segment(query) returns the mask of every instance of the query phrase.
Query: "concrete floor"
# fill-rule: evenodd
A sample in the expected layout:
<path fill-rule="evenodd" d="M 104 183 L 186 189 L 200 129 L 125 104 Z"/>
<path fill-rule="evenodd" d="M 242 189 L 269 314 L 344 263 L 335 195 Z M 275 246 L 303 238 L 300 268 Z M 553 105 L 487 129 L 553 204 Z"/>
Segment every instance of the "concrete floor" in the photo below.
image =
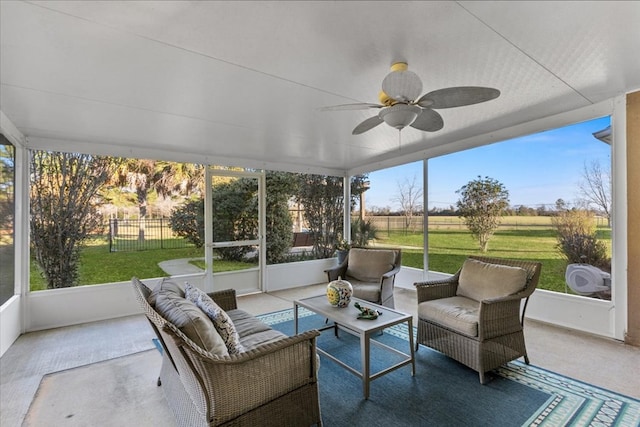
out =
<path fill-rule="evenodd" d="M 144 316 L 140 315 L 31 333 L 21 336 L 0 359 L 0 426 L 21 426 L 42 378 L 46 374 L 142 351 L 153 348 L 151 339 L 155 336 Z M 640 348 L 627 346 L 620 342 L 532 321 L 525 321 L 525 337 L 531 363 L 536 366 L 623 394 L 640 399 Z M 239 297 L 238 302 L 241 308 L 253 314 L 260 314 L 292 308 L 293 300 L 324 293 L 326 284 L 263 294 L 256 294 Z M 410 289 L 396 288 L 395 293 L 396 309 L 412 314 L 415 320 L 417 306 L 415 291 Z"/>

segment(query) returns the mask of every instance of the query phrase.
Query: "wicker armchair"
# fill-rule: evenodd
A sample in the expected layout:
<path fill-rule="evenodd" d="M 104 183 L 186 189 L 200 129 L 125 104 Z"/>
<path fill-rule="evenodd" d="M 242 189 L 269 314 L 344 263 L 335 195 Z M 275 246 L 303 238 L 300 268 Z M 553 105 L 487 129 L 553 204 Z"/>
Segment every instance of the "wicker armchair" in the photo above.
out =
<path fill-rule="evenodd" d="M 468 258 L 492 265 L 518 267 L 526 271 L 523 275 L 524 287 L 508 295 L 478 300 L 459 295 L 459 286 L 462 269 L 449 279 L 437 281 L 415 283 L 418 303 L 418 319 L 416 349 L 420 343 L 439 351 L 477 371 L 482 384 L 486 383 L 485 373 L 521 356 L 529 364 L 523 333 L 523 321 L 528 299 L 535 289 L 539 280 L 542 263 L 472 256 Z M 442 313 L 452 313 L 451 321 L 440 321 L 432 313 L 438 310 Z"/>
<path fill-rule="evenodd" d="M 352 248 L 341 264 L 325 271 L 329 282 L 341 278 L 350 282 L 353 287 L 353 296 L 362 299 L 394 309 L 394 298 L 393 294 L 395 277 L 401 267 L 401 249 L 384 249 Z"/>
<path fill-rule="evenodd" d="M 317 361 L 315 340 L 319 332 L 311 331 L 265 343 L 237 355 L 216 356 L 204 350 L 192 341 L 173 324 L 159 315 L 147 301 L 150 290 L 135 278 L 133 282 L 136 297 L 164 347 L 163 360 L 158 385 L 162 385 L 165 396 L 179 426 L 300 426 L 321 425 L 317 376 Z M 209 294 L 222 309 L 231 313 L 237 310 L 235 291 L 226 290 Z"/>

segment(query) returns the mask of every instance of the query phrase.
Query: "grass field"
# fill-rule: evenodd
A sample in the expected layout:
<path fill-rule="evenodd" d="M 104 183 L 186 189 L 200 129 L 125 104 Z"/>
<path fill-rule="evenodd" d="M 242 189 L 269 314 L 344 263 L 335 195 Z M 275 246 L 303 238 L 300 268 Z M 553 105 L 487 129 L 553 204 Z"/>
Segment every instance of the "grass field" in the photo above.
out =
<path fill-rule="evenodd" d="M 538 228 L 534 229 L 522 228 L 523 229 L 498 230 L 489 242 L 489 250 L 484 254 L 478 249 L 478 245 L 467 230 L 430 230 L 428 235 L 429 241 L 429 270 L 450 273 L 455 273 L 460 267 L 468 255 L 477 255 L 538 261 L 542 263 L 542 272 L 538 288 L 561 292 L 565 292 L 565 285 L 564 274 L 566 266 L 566 261 L 556 247 L 556 232 L 550 228 Z M 403 247 L 402 265 L 423 269 L 423 233 L 406 233 L 398 231 L 389 233 L 380 233 L 377 243 L 381 245 L 399 246 Z M 610 251 L 611 243 L 610 229 L 601 229 L 598 236 L 607 243 Z"/>
<path fill-rule="evenodd" d="M 552 216 L 502 216 L 499 230 L 553 228 L 551 220 Z M 368 218 L 380 234 L 389 234 L 395 231 L 405 230 L 405 221 L 404 217 L 398 216 L 373 216 Z M 428 220 L 429 224 L 429 230 L 457 230 L 464 231 L 467 229 L 462 218 L 455 216 L 429 216 Z M 421 216 L 413 219 L 412 231 L 420 231 L 423 219 Z M 606 218 L 594 218 L 594 226 L 601 228 L 606 227 Z"/>
<path fill-rule="evenodd" d="M 490 241 L 487 253 L 483 254 L 479 251 L 477 243 L 465 228 L 449 227 L 431 228 L 429 232 L 429 270 L 450 273 L 455 273 L 468 255 L 479 255 L 540 261 L 543 265 L 539 288 L 561 292 L 565 292 L 564 272 L 566 267 L 566 262 L 556 247 L 556 234 L 548 221 L 548 217 L 525 217 L 529 218 L 541 218 L 538 223 L 533 222 L 528 226 L 504 227 L 497 231 Z M 82 249 L 80 265 L 80 285 L 128 281 L 133 276 L 144 277 L 161 277 L 166 274 L 158 266 L 158 262 L 180 258 L 197 258 L 203 256 L 203 250 L 192 247 L 176 249 L 161 249 L 127 252 L 109 252 L 108 244 L 105 239 L 96 239 Z M 378 232 L 377 244 L 382 245 L 401 246 L 403 250 L 403 265 L 411 267 L 423 268 L 423 233 L 406 233 L 402 231 Z M 46 285 L 34 262 L 31 262 L 31 291 L 46 289 Z M 229 271 L 246 268 L 248 264 L 216 261 L 214 265 L 214 272 Z M 606 242 L 611 252 L 611 229 L 598 228 L 598 237 Z M 204 262 L 193 262 L 204 269 Z"/>
<path fill-rule="evenodd" d="M 128 281 L 134 276 L 143 278 L 162 277 L 167 274 L 158 266 L 159 262 L 175 259 L 204 257 L 203 250 L 192 247 L 173 249 L 158 249 L 124 252 L 109 252 L 108 242 L 104 239 L 95 239 L 85 246 L 81 251 L 79 274 L 79 285 L 86 285 L 124 281 Z M 46 283 L 34 261 L 30 263 L 30 290 L 34 291 L 46 289 Z M 214 265 L 214 272 L 230 271 L 247 268 L 247 263 L 222 261 L 216 261 Z M 204 269 L 204 260 L 197 265 Z"/>

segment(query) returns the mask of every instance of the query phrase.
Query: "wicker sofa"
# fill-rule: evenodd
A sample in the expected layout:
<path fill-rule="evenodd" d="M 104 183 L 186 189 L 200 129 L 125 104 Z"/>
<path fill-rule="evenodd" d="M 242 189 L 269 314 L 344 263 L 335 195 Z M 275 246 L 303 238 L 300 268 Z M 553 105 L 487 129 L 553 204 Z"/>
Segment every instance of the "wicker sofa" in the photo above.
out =
<path fill-rule="evenodd" d="M 445 280 L 415 283 L 418 305 L 417 348 L 420 343 L 439 351 L 477 371 L 482 384 L 486 383 L 485 373 L 519 357 L 524 357 L 525 363 L 529 363 L 523 333 L 523 321 L 528 299 L 537 286 L 541 270 L 541 264 L 537 262 L 470 256 L 464 263 L 462 267 L 454 276 Z"/>
<path fill-rule="evenodd" d="M 236 354 L 229 354 L 225 347 L 220 355 L 216 346 L 220 342 L 211 343 L 217 329 L 206 314 L 202 316 L 199 308 L 184 298 L 184 287 L 166 278 L 152 290 L 135 277 L 132 282 L 136 297 L 163 346 L 163 361 L 158 383 L 162 388 L 179 426 L 300 426 L 321 425 L 317 378 L 316 331 L 310 331 L 290 337 L 272 329 L 253 316 L 237 308 L 235 290 L 226 290 L 208 294 L 232 321 L 241 347 Z"/>

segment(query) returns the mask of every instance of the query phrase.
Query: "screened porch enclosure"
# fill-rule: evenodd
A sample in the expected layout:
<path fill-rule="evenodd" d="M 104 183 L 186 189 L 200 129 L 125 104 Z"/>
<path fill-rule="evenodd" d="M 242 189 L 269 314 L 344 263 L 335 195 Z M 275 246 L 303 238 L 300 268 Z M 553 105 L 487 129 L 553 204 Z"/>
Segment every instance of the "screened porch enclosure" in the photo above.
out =
<path fill-rule="evenodd" d="M 104 283 L 88 279 L 83 286 L 36 291 L 31 289 L 33 242 L 31 227 L 32 153 L 40 151 L 242 168 L 257 173 L 282 172 L 330 177 L 346 182 L 356 176 L 416 162 L 422 165 L 420 180 L 426 196 L 438 183 L 429 181 L 429 162 L 440 157 L 600 117 L 611 116 L 612 230 L 611 301 L 537 290 L 526 312 L 530 318 L 640 345 L 640 290 L 634 285 L 639 279 L 640 236 L 638 191 L 640 82 L 639 43 L 640 2 L 373 2 L 363 5 L 356 2 L 38 2 L 4 1 L 0 3 L 0 129 L 4 151 L 0 195 L 3 211 L 9 205 L 13 218 L 3 214 L 0 224 L 2 303 L 0 310 L 0 355 L 24 332 L 132 315 L 139 312 L 130 295 L 127 276 Z M 210 228 L 201 251 L 171 259 L 204 258 L 202 269 L 175 275 L 204 288 L 233 287 L 247 293 L 281 290 L 326 281 L 324 270 L 335 263 L 335 258 L 276 263 L 264 262 L 268 254 L 267 224 L 258 224 L 256 234 L 218 239 Z M 408 124 L 399 131 L 376 115 L 390 111 L 377 96 L 394 64 L 404 61 L 423 85 L 413 99 L 390 98 L 442 118 L 443 126 L 432 132 Z M 101 268 L 122 271 L 132 266 L 153 284 L 166 274 L 142 251 L 118 251 L 118 244 L 162 234 L 157 243 L 164 252 L 191 249 L 165 247 L 164 225 L 159 226 L 144 219 L 128 231 L 122 221 L 109 231 L 116 251 L 106 250 Z M 458 87 L 481 87 L 499 90 L 499 96 L 485 102 L 449 108 L 435 102 L 433 93 Z M 251 268 L 233 273 L 214 271 L 220 251 L 243 247 L 257 253 Z M 422 268 L 405 266 L 397 278 L 397 286 L 412 289 L 414 282 L 442 273 L 430 271 L 428 233 L 423 220 Z M 331 230 L 349 237 L 351 186 L 343 186 L 342 221 Z M 323 111 L 327 107 L 356 103 L 365 109 Z M 544 160 L 530 157 L 541 164 L 534 175 L 545 178 Z M 123 256 L 121 265 L 106 261 L 109 254 Z M 203 188 L 198 197 L 208 204 L 213 197 Z M 435 104 L 416 107 L 423 95 Z M 355 135 L 359 124 L 376 125 Z"/>

